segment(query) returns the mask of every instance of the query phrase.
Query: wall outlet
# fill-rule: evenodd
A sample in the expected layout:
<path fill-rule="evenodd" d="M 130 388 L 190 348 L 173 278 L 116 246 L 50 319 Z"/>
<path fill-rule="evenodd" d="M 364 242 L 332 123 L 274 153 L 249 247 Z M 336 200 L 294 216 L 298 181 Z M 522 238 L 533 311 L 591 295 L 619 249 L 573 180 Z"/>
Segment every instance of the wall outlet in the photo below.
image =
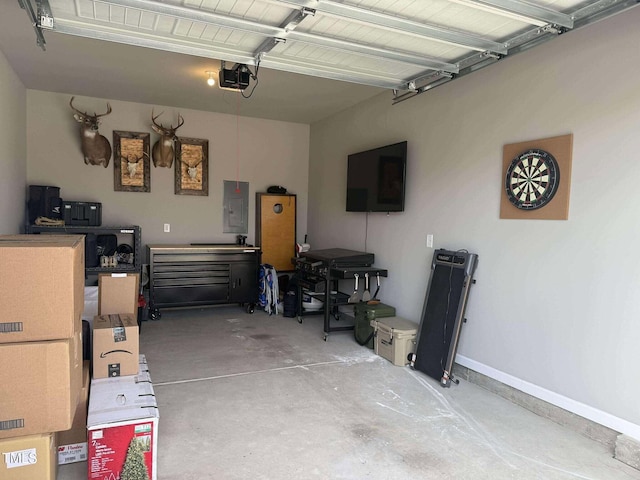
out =
<path fill-rule="evenodd" d="M 170 231 L 170 224 L 166 223 L 165 225 L 164 223 L 164 231 L 165 233 L 169 233 Z"/>
<path fill-rule="evenodd" d="M 429 248 L 433 248 L 433 236 L 432 234 L 428 234 L 427 237 L 427 247 Z"/>

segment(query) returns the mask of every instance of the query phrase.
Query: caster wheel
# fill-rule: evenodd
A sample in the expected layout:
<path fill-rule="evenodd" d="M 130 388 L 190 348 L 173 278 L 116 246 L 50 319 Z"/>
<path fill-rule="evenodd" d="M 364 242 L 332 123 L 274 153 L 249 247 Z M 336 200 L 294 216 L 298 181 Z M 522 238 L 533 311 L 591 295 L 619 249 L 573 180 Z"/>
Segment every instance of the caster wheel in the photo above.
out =
<path fill-rule="evenodd" d="M 161 318 L 161 314 L 159 310 L 157 309 L 151 309 L 149 313 L 149 318 L 154 321 L 157 320 L 159 320 Z"/>
<path fill-rule="evenodd" d="M 324 338 L 323 338 L 326 343 L 328 336 L 328 335 L 329 334 L 324 334 Z"/>
<path fill-rule="evenodd" d="M 255 306 L 251 304 L 248 304 L 246 307 L 246 312 L 249 314 L 253 314 L 255 310 Z"/>
<path fill-rule="evenodd" d="M 301 316 L 298 316 L 297 319 L 298 323 L 301 324 L 302 324 L 303 320 Z"/>

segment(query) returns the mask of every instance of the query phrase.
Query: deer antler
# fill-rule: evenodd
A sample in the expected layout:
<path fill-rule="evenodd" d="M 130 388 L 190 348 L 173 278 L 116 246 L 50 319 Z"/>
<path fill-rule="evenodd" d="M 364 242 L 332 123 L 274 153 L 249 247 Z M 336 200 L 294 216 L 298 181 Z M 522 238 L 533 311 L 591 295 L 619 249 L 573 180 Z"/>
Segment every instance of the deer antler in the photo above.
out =
<path fill-rule="evenodd" d="M 109 114 L 112 112 L 112 109 L 109 103 L 107 101 L 107 110 L 105 113 L 101 114 L 96 114 L 94 111 L 94 117 L 97 118 L 108 115 Z"/>
<path fill-rule="evenodd" d="M 199 158 L 201 159 L 196 163 L 193 165 L 185 161 L 180 158 L 180 161 L 186 165 L 191 168 L 195 168 L 196 167 L 203 162 L 203 158 Z"/>
<path fill-rule="evenodd" d="M 82 112 L 73 106 L 72 103 L 75 97 L 76 96 L 72 96 L 70 100 L 70 107 L 76 112 L 81 115 L 86 116 L 86 112 Z"/>
<path fill-rule="evenodd" d="M 74 107 L 72 103 L 75 97 L 76 96 L 72 96 L 70 100 L 70 107 L 77 113 L 85 117 L 90 117 L 87 112 L 83 112 Z M 107 112 L 106 112 L 102 114 L 97 114 L 94 112 L 93 118 L 97 119 L 98 118 L 109 114 L 113 111 L 109 103 L 107 103 Z"/>
<path fill-rule="evenodd" d="M 158 125 L 158 124 L 156 121 L 157 118 L 162 115 L 163 112 L 162 112 L 156 116 L 154 116 L 154 109 L 152 109 L 152 122 L 155 126 L 159 128 L 164 129 L 164 128 L 163 124 Z"/>
<path fill-rule="evenodd" d="M 179 121 L 178 125 L 174 128 L 172 125 L 172 129 L 176 130 L 185 123 L 183 118 L 179 113 Z"/>
<path fill-rule="evenodd" d="M 162 112 L 156 116 L 154 116 L 154 109 L 152 109 L 152 121 L 155 126 L 159 128 L 168 132 L 169 131 L 174 131 L 184 124 L 184 120 L 182 116 L 179 114 L 179 121 L 177 126 L 175 128 L 172 124 L 167 128 L 165 128 L 163 124 L 158 124 L 156 121 L 157 118 L 161 116 L 164 112 Z"/>

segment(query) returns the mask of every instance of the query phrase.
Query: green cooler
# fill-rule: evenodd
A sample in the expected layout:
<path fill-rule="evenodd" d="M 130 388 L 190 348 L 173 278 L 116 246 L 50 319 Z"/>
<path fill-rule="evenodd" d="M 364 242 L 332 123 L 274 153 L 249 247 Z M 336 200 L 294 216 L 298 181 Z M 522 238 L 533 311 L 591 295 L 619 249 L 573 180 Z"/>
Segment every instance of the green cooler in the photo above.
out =
<path fill-rule="evenodd" d="M 357 343 L 372 349 L 374 348 L 374 329 L 371 325 L 371 321 L 378 318 L 391 317 L 395 316 L 395 308 L 391 306 L 382 303 L 370 304 L 362 302 L 354 305 L 354 313 L 355 317 L 354 332 L 355 339 Z"/>

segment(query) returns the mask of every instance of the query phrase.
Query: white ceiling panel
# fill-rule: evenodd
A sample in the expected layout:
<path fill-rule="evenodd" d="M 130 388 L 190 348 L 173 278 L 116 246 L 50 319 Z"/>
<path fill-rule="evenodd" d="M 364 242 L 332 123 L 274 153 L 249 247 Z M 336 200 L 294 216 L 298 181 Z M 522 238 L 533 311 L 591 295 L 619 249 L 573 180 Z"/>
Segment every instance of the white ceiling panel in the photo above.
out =
<path fill-rule="evenodd" d="M 253 68 L 257 72 L 259 66 L 392 89 L 397 101 L 423 92 L 441 83 L 472 72 L 581 26 L 637 5 L 633 0 L 345 0 L 16 0 L 34 6 L 37 41 L 43 44 L 42 35 L 47 29 L 91 38 L 202 56 Z M 43 12 L 53 17 L 53 27 L 39 25 Z"/>

